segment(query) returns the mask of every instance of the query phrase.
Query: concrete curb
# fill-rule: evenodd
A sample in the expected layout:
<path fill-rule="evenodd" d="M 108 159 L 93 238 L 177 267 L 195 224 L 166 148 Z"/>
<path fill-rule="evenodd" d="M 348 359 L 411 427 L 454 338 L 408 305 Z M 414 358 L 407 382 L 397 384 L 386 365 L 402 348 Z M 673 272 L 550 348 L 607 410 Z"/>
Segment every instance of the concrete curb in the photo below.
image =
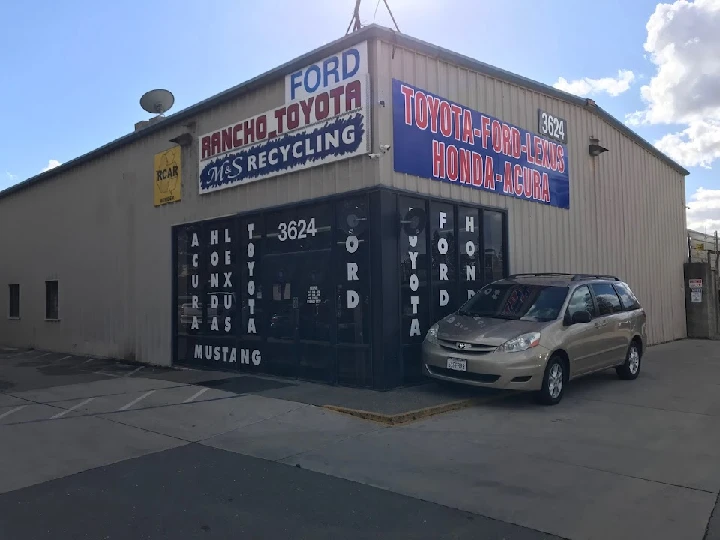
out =
<path fill-rule="evenodd" d="M 374 412 L 331 405 L 324 405 L 323 408 L 339 413 L 390 426 L 396 426 L 410 423 L 431 417 L 437 415 L 467 408 L 477 405 L 497 401 L 506 398 L 514 394 L 508 393 L 489 397 L 465 399 L 419 409 L 393 415 L 382 414 Z"/>

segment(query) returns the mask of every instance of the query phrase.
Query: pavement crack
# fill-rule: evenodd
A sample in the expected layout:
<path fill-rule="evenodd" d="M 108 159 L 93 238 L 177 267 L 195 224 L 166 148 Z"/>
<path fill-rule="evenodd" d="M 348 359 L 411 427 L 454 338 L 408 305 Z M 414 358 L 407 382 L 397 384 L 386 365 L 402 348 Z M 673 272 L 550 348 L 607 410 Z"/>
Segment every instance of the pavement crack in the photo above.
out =
<path fill-rule="evenodd" d="M 224 435 L 230 433 L 239 429 L 244 428 L 258 424 L 267 421 L 276 419 L 300 409 L 309 405 L 303 404 L 298 404 L 298 406 L 292 409 L 271 416 L 266 418 L 260 419 L 256 421 L 238 426 L 232 428 L 219 433 L 214 434 L 208 437 L 194 441 L 194 442 L 199 444 L 210 440 L 216 437 Z"/>
<path fill-rule="evenodd" d="M 301 469 L 309 472 L 326 476 L 332 478 L 338 478 L 355 484 L 369 486 L 387 492 L 432 504 L 452 510 L 457 510 L 499 523 L 502 523 L 519 527 L 546 535 L 554 540 L 574 540 L 545 530 L 535 528 L 528 525 L 512 521 L 489 516 L 476 511 L 458 506 L 453 506 L 432 498 L 420 496 L 418 494 L 398 489 L 392 489 L 386 486 L 373 482 L 365 482 L 345 476 L 336 475 L 324 471 L 300 466 Z M 256 458 L 263 460 L 282 464 L 288 467 L 297 467 L 295 465 L 265 458 Z M 381 427 L 374 431 L 388 429 L 385 427 Z M 364 434 L 355 434 L 349 438 Z"/>
<path fill-rule="evenodd" d="M 667 482 L 659 480 L 651 479 L 619 472 L 591 466 L 566 462 L 539 455 L 523 452 L 524 455 L 546 461 L 579 468 L 610 474 L 626 478 L 678 488 L 693 491 L 710 494 L 715 494 L 715 491 Z"/>
<path fill-rule="evenodd" d="M 720 505 L 720 492 L 716 499 L 716 501 L 712 511 L 711 511 L 706 527 L 705 532 L 703 536 L 703 540 L 709 540 L 709 536 L 711 527 L 713 523 L 716 513 L 718 514 L 717 519 L 720 520 L 720 512 L 718 512 L 718 508 Z"/>
<path fill-rule="evenodd" d="M 556 463 L 570 467 L 575 467 L 618 476 L 636 480 L 659 484 L 709 494 L 715 494 L 716 492 L 712 490 L 705 489 L 637 476 L 597 467 L 556 459 L 540 454 L 534 452 L 518 450 L 516 445 L 512 444 L 493 441 L 493 435 L 476 434 L 475 436 L 483 440 L 483 444 L 488 447 L 498 450 L 510 450 L 524 456 L 553 463 Z M 456 434 L 463 432 L 459 430 L 428 430 L 427 428 L 419 429 L 413 426 L 401 426 L 402 429 L 419 433 L 425 432 L 443 435 L 441 434 L 451 433 Z M 625 445 L 616 445 L 615 448 L 621 451 L 624 449 L 637 450 L 634 447 Z M 545 438 L 534 436 L 526 436 L 527 438 L 542 442 Z M 572 443 L 573 439 L 555 439 L 558 441 Z"/>
<path fill-rule="evenodd" d="M 140 430 L 141 431 L 165 437 L 186 443 L 191 443 L 195 442 L 195 441 L 182 438 L 182 437 L 175 436 L 153 430 L 135 425 L 119 421 L 119 420 L 108 418 L 101 415 L 95 416 L 95 417 L 108 422 Z"/>
<path fill-rule="evenodd" d="M 51 404 L 53 403 L 46 403 L 40 402 L 23 397 L 10 394 L 6 394 L 19 399 L 21 399 L 29 404 L 31 404 L 43 406 L 47 406 L 54 409 L 63 410 L 67 410 L 63 407 L 61 407 Z M 14 422 L 9 422 L 5 424 L 0 424 L 1 425 L 13 425 L 25 423 L 29 422 L 20 422 L 12 423 Z M 32 423 L 39 420 L 33 420 Z M 44 419 L 38 421 L 44 421 Z"/>

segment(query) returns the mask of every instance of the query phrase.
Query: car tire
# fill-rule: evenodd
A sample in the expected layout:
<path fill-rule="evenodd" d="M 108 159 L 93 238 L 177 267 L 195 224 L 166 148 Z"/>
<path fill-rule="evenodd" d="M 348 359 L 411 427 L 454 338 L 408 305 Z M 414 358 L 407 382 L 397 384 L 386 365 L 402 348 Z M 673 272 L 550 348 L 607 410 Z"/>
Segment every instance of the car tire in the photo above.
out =
<path fill-rule="evenodd" d="M 548 360 L 542 382 L 542 386 L 535 396 L 538 402 L 545 405 L 555 405 L 561 401 L 564 391 L 567 379 L 566 364 L 563 358 L 555 354 Z"/>
<path fill-rule="evenodd" d="M 641 348 L 638 342 L 634 340 L 631 343 L 626 354 L 625 362 L 621 365 L 616 367 L 616 372 L 619 378 L 625 380 L 633 380 L 637 378 L 640 372 L 642 356 Z"/>

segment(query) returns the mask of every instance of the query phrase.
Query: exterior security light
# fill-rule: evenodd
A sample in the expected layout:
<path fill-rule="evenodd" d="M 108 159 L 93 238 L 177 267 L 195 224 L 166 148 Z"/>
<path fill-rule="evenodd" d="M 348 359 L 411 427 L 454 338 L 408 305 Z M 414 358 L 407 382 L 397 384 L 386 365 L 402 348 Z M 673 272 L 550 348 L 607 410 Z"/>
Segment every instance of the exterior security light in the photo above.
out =
<path fill-rule="evenodd" d="M 599 140 L 596 138 L 590 137 L 589 153 L 592 157 L 596 157 L 605 152 L 609 150 L 599 144 Z"/>
<path fill-rule="evenodd" d="M 170 139 L 170 142 L 173 142 L 183 147 L 189 146 L 192 143 L 193 139 L 192 135 L 189 133 L 184 133 L 174 138 Z"/>

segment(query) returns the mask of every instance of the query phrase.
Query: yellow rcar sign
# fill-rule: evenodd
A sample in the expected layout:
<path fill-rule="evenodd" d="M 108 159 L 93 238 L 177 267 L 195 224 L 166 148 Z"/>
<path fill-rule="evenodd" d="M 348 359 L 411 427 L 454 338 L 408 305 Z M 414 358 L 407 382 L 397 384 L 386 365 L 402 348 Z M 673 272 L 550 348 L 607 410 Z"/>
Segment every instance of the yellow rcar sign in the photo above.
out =
<path fill-rule="evenodd" d="M 154 156 L 154 203 L 155 207 L 182 200 L 182 181 L 181 150 L 181 146 L 175 146 L 166 151 L 159 153 Z"/>

